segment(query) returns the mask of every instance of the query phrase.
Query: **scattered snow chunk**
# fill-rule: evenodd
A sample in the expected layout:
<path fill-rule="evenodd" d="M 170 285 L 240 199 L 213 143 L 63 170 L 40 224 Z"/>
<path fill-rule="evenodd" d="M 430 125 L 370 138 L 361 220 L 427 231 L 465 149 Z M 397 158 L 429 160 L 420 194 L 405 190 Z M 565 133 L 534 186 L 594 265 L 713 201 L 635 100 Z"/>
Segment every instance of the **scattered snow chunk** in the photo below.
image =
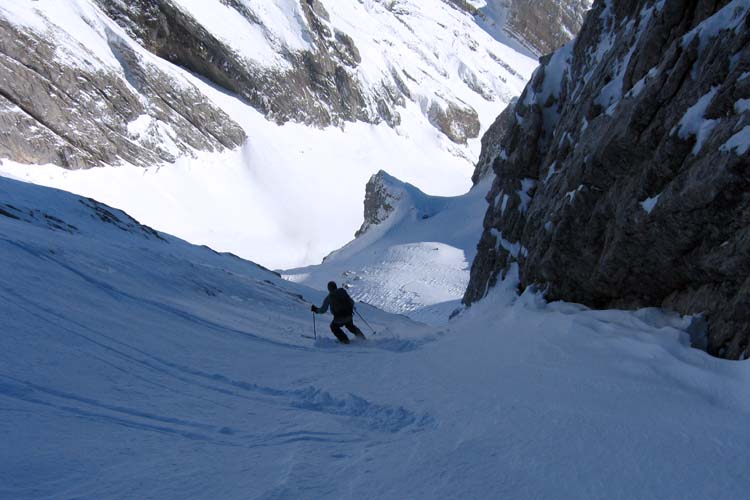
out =
<path fill-rule="evenodd" d="M 691 154 L 698 154 L 702 148 L 704 142 L 710 135 L 718 120 L 705 119 L 703 115 L 715 96 L 718 90 L 718 86 L 714 86 L 710 91 L 705 94 L 692 106 L 688 109 L 676 127 L 679 138 L 684 140 L 690 135 L 696 135 L 696 141 Z"/>
<path fill-rule="evenodd" d="M 637 81 L 626 95 L 626 97 L 638 97 L 645 87 L 648 80 L 653 78 L 657 76 L 659 73 L 658 67 L 654 66 L 647 73 L 644 77 Z"/>
<path fill-rule="evenodd" d="M 544 228 L 546 232 L 551 232 L 553 225 L 551 221 L 547 221 L 544 225 Z"/>
<path fill-rule="evenodd" d="M 564 77 L 568 72 L 572 58 L 572 52 L 576 40 L 574 39 L 554 53 L 545 67 L 541 67 L 536 71 L 544 71 L 544 79 L 541 91 L 537 94 L 530 86 L 526 88 L 524 98 L 523 104 L 529 106 L 534 103 L 540 105 L 543 110 L 543 120 L 545 133 L 550 133 L 554 128 L 559 117 L 559 113 L 558 106 L 554 104 L 550 106 L 545 105 L 550 101 L 551 97 L 555 103 L 560 94 Z M 519 116 L 516 115 L 518 122 L 523 123 Z"/>
<path fill-rule="evenodd" d="M 682 46 L 686 47 L 690 45 L 697 35 L 699 39 L 699 50 L 703 52 L 709 40 L 718 36 L 721 31 L 725 29 L 737 30 L 742 28 L 745 15 L 750 6 L 750 0 L 733 0 L 712 16 L 706 19 L 692 30 L 683 36 L 682 41 Z"/>
<path fill-rule="evenodd" d="M 128 134 L 131 138 L 137 138 L 141 136 L 146 132 L 153 122 L 152 118 L 146 114 L 142 114 L 132 121 L 127 124 L 127 128 Z"/>
<path fill-rule="evenodd" d="M 501 215 L 503 215 L 506 208 L 509 197 L 507 194 L 503 194 L 502 202 L 501 207 Z"/>
<path fill-rule="evenodd" d="M 741 99 L 737 101 L 736 100 L 734 107 L 734 108 L 737 113 L 747 112 L 745 111 L 750 111 L 750 99 Z"/>
<path fill-rule="evenodd" d="M 731 137 L 719 149 L 724 152 L 735 151 L 739 155 L 745 154 L 750 148 L 750 125 L 745 127 Z"/>
<path fill-rule="evenodd" d="M 520 213 L 525 213 L 531 200 L 531 196 L 528 192 L 536 186 L 536 181 L 532 179 L 528 178 L 524 178 L 521 182 L 522 182 L 522 189 L 517 191 L 517 195 L 519 196 L 521 202 L 519 207 Z"/>
<path fill-rule="evenodd" d="M 574 202 L 577 194 L 584 189 L 584 184 L 580 185 L 574 190 L 568 192 L 564 195 L 569 199 L 570 204 Z"/>
<path fill-rule="evenodd" d="M 568 133 L 567 131 L 563 133 L 558 143 L 558 148 L 562 148 L 563 144 L 568 138 Z"/>
<path fill-rule="evenodd" d="M 557 161 L 556 160 L 551 164 L 550 164 L 548 172 L 544 180 L 545 185 L 546 184 L 552 176 L 559 172 L 556 169 L 557 165 Z"/>
<path fill-rule="evenodd" d="M 622 91 L 624 83 L 624 75 L 635 50 L 635 44 L 622 59 L 618 61 L 616 73 L 613 76 L 612 80 L 603 87 L 595 102 L 606 108 L 605 114 L 612 116 L 622 98 Z"/>
<path fill-rule="evenodd" d="M 653 197 L 648 198 L 640 203 L 644 211 L 650 214 L 656 205 L 662 193 L 660 193 Z"/>
<path fill-rule="evenodd" d="M 501 247 L 506 251 L 512 256 L 517 259 L 520 254 L 526 256 L 528 253 L 524 247 L 518 242 L 512 243 L 507 240 L 503 237 L 503 233 L 492 227 L 491 232 L 492 236 L 494 236 L 496 240 L 496 248 L 498 251 Z"/>

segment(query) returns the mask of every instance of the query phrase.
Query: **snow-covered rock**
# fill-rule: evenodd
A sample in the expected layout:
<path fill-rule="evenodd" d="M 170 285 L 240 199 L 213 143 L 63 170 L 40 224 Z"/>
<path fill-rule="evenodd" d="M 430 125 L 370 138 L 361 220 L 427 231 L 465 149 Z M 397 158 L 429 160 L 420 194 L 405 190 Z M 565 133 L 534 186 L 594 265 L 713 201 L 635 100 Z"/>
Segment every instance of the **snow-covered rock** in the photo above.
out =
<path fill-rule="evenodd" d="M 85 0 L 11 2 L 0 5 L 0 128 L 0 157 L 33 164 L 53 163 L 68 168 L 85 168 L 124 161 L 141 166 L 173 161 L 196 150 L 217 151 L 240 146 L 246 138 L 244 131 L 179 72 L 160 63 L 158 59 L 144 50 L 91 3 Z M 134 132 L 132 123 L 139 123 L 138 132 Z"/>
<path fill-rule="evenodd" d="M 749 356 L 750 330 L 746 312 L 750 301 L 750 238 L 748 234 L 748 183 L 750 111 L 742 103 L 750 94 L 750 1 L 740 0 L 719 3 L 663 1 L 597 1 L 577 38 L 544 60 L 517 103 L 506 113 L 511 121 L 501 138 L 484 145 L 497 177 L 488 196 L 490 205 L 465 300 L 469 304 L 481 299 L 498 279 L 519 265 L 522 287 L 543 286 L 551 300 L 564 299 L 598 307 L 664 306 L 686 313 L 706 313 L 709 325 L 708 352 L 735 359 Z M 508 252 L 517 244 L 529 252 Z"/>
<path fill-rule="evenodd" d="M 0 63 L 4 69 L 0 83 L 4 135 L 0 137 L 0 156 L 26 163 L 54 163 L 71 169 L 126 162 L 142 166 L 171 161 L 197 150 L 211 151 L 237 147 L 246 139 L 243 131 L 190 82 L 194 74 L 237 96 L 277 123 L 293 121 L 322 127 L 356 121 L 399 126 L 406 101 L 418 103 L 429 123 L 460 145 L 479 135 L 483 106 L 502 106 L 520 89 L 530 67 L 524 57 L 491 39 L 469 16 L 441 1 L 392 3 L 343 0 L 288 1 L 150 0 L 41 0 L 0 5 Z M 146 115 L 152 123 L 138 134 L 129 134 L 129 124 Z"/>
<path fill-rule="evenodd" d="M 592 0 L 538 0 L 533 2 L 521 0 L 448 0 L 473 12 L 482 27 L 498 39 L 511 45 L 517 45 L 536 56 L 545 55 L 557 49 L 566 43 L 579 31 L 587 11 L 591 8 Z"/>
<path fill-rule="evenodd" d="M 490 185 L 490 179 L 480 182 L 464 195 L 452 197 L 429 196 L 411 184 L 403 182 L 381 170 L 367 183 L 364 207 L 364 221 L 354 240 L 330 254 L 318 265 L 284 271 L 283 276 L 287 279 L 324 290 L 328 281 L 333 280 L 348 288 L 353 297 L 390 312 L 406 314 L 415 319 L 435 323 L 444 323 L 457 307 L 468 283 L 470 264 L 476 252 L 476 243 L 481 233 L 481 218 L 486 208 L 485 195 Z"/>

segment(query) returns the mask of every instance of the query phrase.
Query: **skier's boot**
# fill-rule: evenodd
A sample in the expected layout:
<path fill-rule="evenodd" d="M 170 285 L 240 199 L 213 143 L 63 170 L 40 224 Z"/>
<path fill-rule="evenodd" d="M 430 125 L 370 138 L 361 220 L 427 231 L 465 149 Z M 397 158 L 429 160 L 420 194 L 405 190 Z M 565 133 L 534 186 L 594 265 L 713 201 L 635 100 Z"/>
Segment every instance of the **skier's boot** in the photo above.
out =
<path fill-rule="evenodd" d="M 362 340 L 366 340 L 366 338 L 363 333 L 353 322 L 354 321 L 349 321 L 349 322 L 345 324 L 345 326 L 349 332 L 350 332 L 355 335 L 358 339 Z"/>
<path fill-rule="evenodd" d="M 333 323 L 331 323 L 330 328 L 332 332 L 340 342 L 344 344 L 348 344 L 350 343 L 349 339 L 339 326 Z"/>

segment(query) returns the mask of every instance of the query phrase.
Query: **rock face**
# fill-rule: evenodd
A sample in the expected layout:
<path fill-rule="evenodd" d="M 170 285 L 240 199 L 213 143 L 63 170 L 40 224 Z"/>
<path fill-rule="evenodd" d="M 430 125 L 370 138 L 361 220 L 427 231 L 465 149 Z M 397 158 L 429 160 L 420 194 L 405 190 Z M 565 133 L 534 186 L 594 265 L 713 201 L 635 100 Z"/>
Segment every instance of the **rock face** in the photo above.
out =
<path fill-rule="evenodd" d="M 472 13 L 496 37 L 510 37 L 531 53 L 537 56 L 548 54 L 559 48 L 572 39 L 580 29 L 587 12 L 591 7 L 592 0 L 485 0 L 482 7 L 476 7 L 467 0 L 446 0 Z"/>
<path fill-rule="evenodd" d="M 362 59 L 350 35 L 330 27 L 328 12 L 320 1 L 300 1 L 298 9 L 303 18 L 310 45 L 306 50 L 295 51 L 283 50 L 280 54 L 287 63 L 281 67 L 270 67 L 249 61 L 241 54 L 209 31 L 194 17 L 170 0 L 137 0 L 126 3 L 113 0 L 96 0 L 97 4 L 152 53 L 204 77 L 219 86 L 239 95 L 268 117 L 281 124 L 290 120 L 323 126 L 358 120 L 373 123 L 385 121 L 393 127 L 401 121 L 396 107 L 404 105 L 404 99 L 395 83 L 384 82 L 372 95 L 363 92 L 353 74 Z M 249 5 L 238 0 L 223 0 L 225 5 L 236 11 L 261 31 L 267 29 Z"/>
<path fill-rule="evenodd" d="M 708 324 L 707 351 L 731 359 L 747 357 L 750 332 L 750 70 L 750 2 L 746 1 L 597 1 L 576 40 L 545 59 L 507 118 L 511 122 L 501 139 L 484 144 L 489 156 L 491 147 L 496 180 L 487 198 L 490 203 L 464 303 L 471 304 L 511 270 L 518 269 L 521 287 L 536 286 L 546 289 L 548 299 L 580 302 L 595 308 L 660 306 L 686 313 L 705 313 Z"/>
<path fill-rule="evenodd" d="M 506 0 L 509 4 L 508 15 L 506 23 L 506 29 L 511 35 L 539 55 L 548 54 L 567 43 L 580 29 L 586 13 L 591 7 L 591 0 L 576 0 L 572 1 L 550 0 L 533 1 L 525 0 Z"/>
<path fill-rule="evenodd" d="M 12 24 L 0 15 L 0 156 L 26 163 L 52 163 L 69 168 L 91 167 L 104 163 L 115 164 L 122 160 L 138 165 L 149 165 L 163 161 L 174 161 L 180 154 L 190 154 L 194 150 L 212 151 L 240 146 L 245 138 L 244 132 L 224 113 L 214 106 L 193 86 L 168 74 L 142 57 L 128 42 L 111 30 L 107 30 L 108 47 L 118 62 L 117 67 L 99 63 L 93 54 L 81 50 L 91 58 L 80 62 L 63 56 L 59 47 L 50 40 L 56 32 L 43 33 Z"/>
<path fill-rule="evenodd" d="M 384 171 L 381 170 L 370 178 L 366 185 L 364 205 L 364 221 L 361 227 L 355 234 L 355 239 L 363 234 L 372 226 L 377 225 L 386 220 L 393 211 L 396 204 L 400 198 L 399 190 L 392 187 L 398 181 Z"/>
<path fill-rule="evenodd" d="M 499 156 L 504 155 L 501 145 L 502 138 L 515 123 L 514 109 L 518 99 L 513 99 L 511 102 L 495 120 L 482 137 L 481 142 L 482 145 L 479 158 L 472 176 L 472 181 L 474 186 L 489 175 L 494 175 L 493 166 L 495 159 Z"/>
<path fill-rule="evenodd" d="M 339 0 L 269 0 L 263 3 L 240 0 L 60 0 L 56 2 L 4 2 L 0 8 L 0 156 L 24 163 L 53 163 L 70 169 L 125 162 L 142 165 L 173 161 L 179 156 L 236 147 L 245 141 L 244 131 L 213 103 L 195 77 L 219 91 L 236 95 L 276 124 L 292 121 L 318 127 L 343 126 L 348 122 L 384 123 L 397 128 L 408 105 L 454 143 L 463 144 L 478 136 L 486 110 L 504 105 L 521 87 L 532 66 L 523 57 L 499 50 L 471 17 L 451 7 L 446 0 L 401 0 L 397 2 L 354 2 Z"/>

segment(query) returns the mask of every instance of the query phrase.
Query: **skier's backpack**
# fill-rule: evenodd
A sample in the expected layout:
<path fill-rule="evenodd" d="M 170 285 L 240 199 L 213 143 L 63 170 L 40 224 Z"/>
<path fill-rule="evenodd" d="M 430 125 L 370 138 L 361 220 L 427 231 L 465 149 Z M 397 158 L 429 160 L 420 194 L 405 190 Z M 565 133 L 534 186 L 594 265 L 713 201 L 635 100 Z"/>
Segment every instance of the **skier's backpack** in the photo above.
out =
<path fill-rule="evenodd" d="M 339 288 L 331 295 L 331 309 L 334 316 L 345 317 L 353 315 L 353 308 L 354 302 L 348 294 L 343 288 Z"/>

